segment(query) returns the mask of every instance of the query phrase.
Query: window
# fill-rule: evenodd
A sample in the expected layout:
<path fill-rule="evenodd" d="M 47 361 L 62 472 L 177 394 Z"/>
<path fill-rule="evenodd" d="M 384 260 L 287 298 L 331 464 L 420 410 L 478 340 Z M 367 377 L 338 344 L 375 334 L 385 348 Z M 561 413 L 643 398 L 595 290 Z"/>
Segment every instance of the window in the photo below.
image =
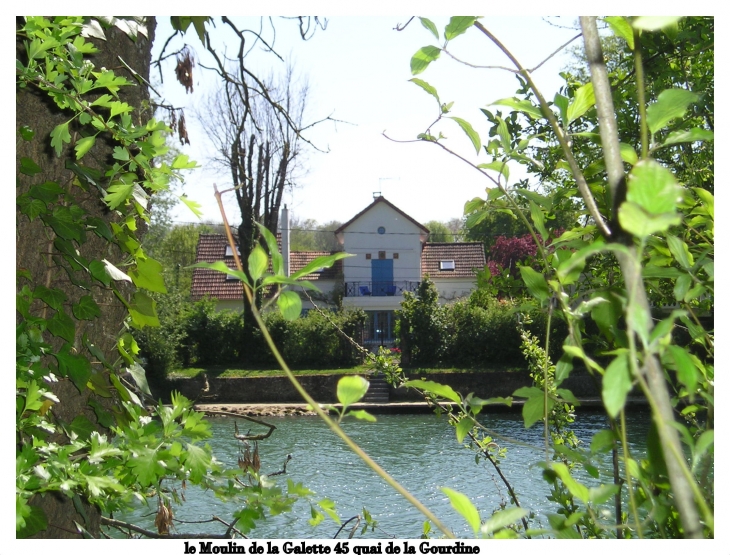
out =
<path fill-rule="evenodd" d="M 455 270 L 455 264 L 454 260 L 441 260 L 440 263 L 440 270 L 445 271 L 451 271 Z"/>
<path fill-rule="evenodd" d="M 226 281 L 240 281 L 239 278 L 229 274 L 226 274 L 226 278 L 225 276 Z"/>
<path fill-rule="evenodd" d="M 226 248 L 225 253 L 225 257 L 233 257 L 233 252 L 231 247 L 229 246 L 231 245 L 227 245 Z M 237 246 L 236 250 L 238 255 L 240 256 L 240 250 Z"/>
<path fill-rule="evenodd" d="M 386 258 L 386 251 L 379 251 L 378 254 L 378 259 L 381 260 L 385 260 Z"/>
<path fill-rule="evenodd" d="M 399 253 L 393 253 L 393 259 L 399 259 Z"/>
<path fill-rule="evenodd" d="M 367 259 L 365 260 L 370 260 L 372 258 L 371 253 L 366 253 L 365 258 Z"/>
<path fill-rule="evenodd" d="M 385 234 L 386 230 L 383 226 L 379 226 L 377 230 L 377 233 L 382 235 Z"/>

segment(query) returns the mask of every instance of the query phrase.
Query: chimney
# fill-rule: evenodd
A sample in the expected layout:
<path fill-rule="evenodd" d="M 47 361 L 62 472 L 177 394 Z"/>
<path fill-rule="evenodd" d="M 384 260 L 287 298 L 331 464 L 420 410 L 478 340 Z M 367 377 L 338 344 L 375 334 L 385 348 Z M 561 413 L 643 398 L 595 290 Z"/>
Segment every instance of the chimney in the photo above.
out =
<path fill-rule="evenodd" d="M 286 203 L 281 212 L 281 253 L 283 258 L 284 270 L 285 276 L 290 277 L 290 232 L 289 213 Z"/>

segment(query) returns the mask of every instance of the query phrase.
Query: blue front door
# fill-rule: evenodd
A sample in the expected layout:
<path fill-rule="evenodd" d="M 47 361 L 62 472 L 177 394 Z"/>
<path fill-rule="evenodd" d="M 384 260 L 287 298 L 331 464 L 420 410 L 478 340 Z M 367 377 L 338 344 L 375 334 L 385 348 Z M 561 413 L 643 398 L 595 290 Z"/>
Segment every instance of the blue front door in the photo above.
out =
<path fill-rule="evenodd" d="M 393 284 L 393 259 L 376 259 L 378 260 L 371 260 L 372 296 L 384 296 L 388 294 L 392 288 Z"/>

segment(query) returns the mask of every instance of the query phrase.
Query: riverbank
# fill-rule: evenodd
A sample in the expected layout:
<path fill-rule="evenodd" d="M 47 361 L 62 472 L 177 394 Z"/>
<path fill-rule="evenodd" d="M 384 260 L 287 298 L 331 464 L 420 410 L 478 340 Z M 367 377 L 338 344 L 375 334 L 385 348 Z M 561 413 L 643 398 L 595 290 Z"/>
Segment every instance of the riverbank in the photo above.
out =
<path fill-rule="evenodd" d="M 282 405 L 295 406 L 301 404 L 301 397 L 287 377 L 209 378 L 199 375 L 193 378 L 168 379 L 154 388 L 154 396 L 168 401 L 173 390 L 200 404 L 220 405 Z M 496 372 L 478 373 L 466 372 L 431 373 L 423 375 L 409 375 L 414 379 L 423 379 L 447 385 L 464 397 L 471 393 L 483 399 L 509 396 L 519 388 L 532 386 L 533 381 L 528 372 Z M 333 404 L 337 402 L 337 383 L 343 375 L 307 375 L 298 377 L 300 383 L 318 404 Z M 560 386 L 572 392 L 579 399 L 598 399 L 602 396 L 600 383 L 585 371 L 577 369 Z M 385 397 L 390 402 L 382 403 L 386 406 L 402 403 L 410 405 L 424 401 L 417 392 L 410 388 L 397 388 L 381 383 Z M 372 380 L 373 376 L 364 376 Z"/>
<path fill-rule="evenodd" d="M 302 403 L 197 403 L 194 408 L 213 417 L 234 417 L 238 416 L 259 417 L 307 416 L 316 416 L 315 412 L 306 404 Z M 357 403 L 351 406 L 355 409 L 362 409 L 372 414 L 424 414 L 433 412 L 432 406 L 425 402 L 390 402 L 386 403 Z M 521 410 L 525 400 L 514 399 L 511 408 L 504 405 L 489 405 L 483 408 L 483 412 L 503 412 Z M 591 398 L 579 399 L 580 405 L 575 408 L 579 411 L 587 411 L 602 410 L 602 402 L 600 398 Z M 641 410 L 648 407 L 646 399 L 639 397 L 629 397 L 626 406 L 627 410 Z"/>

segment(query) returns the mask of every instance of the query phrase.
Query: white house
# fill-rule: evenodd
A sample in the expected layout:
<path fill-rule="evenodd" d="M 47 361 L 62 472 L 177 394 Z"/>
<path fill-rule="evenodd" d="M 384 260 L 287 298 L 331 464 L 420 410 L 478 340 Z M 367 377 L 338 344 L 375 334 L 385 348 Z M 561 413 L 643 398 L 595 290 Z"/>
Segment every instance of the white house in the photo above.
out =
<path fill-rule="evenodd" d="M 337 262 L 333 267 L 316 272 L 305 277 L 317 285 L 321 293 L 312 298 L 320 307 L 336 307 L 340 298 L 343 307 L 359 307 L 366 311 L 370 319 L 364 335 L 366 343 L 391 344 L 394 340 L 394 311 L 399 309 L 404 291 L 414 292 L 427 274 L 438 289 L 441 303 L 469 295 L 476 286 L 476 272 L 486 265 L 483 243 L 427 243 L 429 230 L 383 197 L 378 195 L 371 204 L 344 224 L 334 232 L 344 251 L 354 255 Z M 217 299 L 220 308 L 240 308 L 243 294 L 241 283 L 220 273 L 196 268 L 193 275 L 192 298 L 196 300 L 208 296 Z M 223 235 L 201 235 L 199 239 L 196 262 L 224 260 L 233 268 L 233 257 Z M 289 274 L 294 273 L 316 257 L 331 254 L 326 252 L 288 252 L 288 212 L 285 207 L 281 219 L 283 232 L 280 238 L 282 253 L 289 266 Z M 303 304 L 305 308 L 312 308 L 312 304 L 304 297 Z"/>

